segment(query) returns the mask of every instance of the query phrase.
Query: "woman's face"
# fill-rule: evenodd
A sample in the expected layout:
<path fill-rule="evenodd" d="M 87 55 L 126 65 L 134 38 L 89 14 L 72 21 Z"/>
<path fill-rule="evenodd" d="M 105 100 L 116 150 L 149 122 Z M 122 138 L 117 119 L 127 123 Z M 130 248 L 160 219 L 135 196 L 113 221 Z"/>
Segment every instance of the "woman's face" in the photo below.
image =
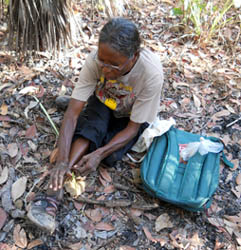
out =
<path fill-rule="evenodd" d="M 136 60 L 136 55 L 131 58 L 126 57 L 110 47 L 108 44 L 104 43 L 100 43 L 98 49 L 97 56 L 96 60 L 100 67 L 102 71 L 102 72 L 107 80 L 114 80 L 128 72 L 133 67 Z"/>

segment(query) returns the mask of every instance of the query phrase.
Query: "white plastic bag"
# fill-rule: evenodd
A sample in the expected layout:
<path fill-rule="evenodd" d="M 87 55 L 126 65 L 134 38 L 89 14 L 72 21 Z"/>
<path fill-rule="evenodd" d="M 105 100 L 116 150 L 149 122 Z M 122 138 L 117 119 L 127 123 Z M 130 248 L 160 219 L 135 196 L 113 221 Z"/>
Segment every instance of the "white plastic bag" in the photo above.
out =
<path fill-rule="evenodd" d="M 153 122 L 153 123 L 148 126 L 141 135 L 138 140 L 133 146 L 131 149 L 131 150 L 136 152 L 138 153 L 142 153 L 142 157 L 140 159 L 136 159 L 129 153 L 127 153 L 127 155 L 132 162 L 139 163 L 144 159 L 146 151 L 147 151 L 151 144 L 153 140 L 156 136 L 160 136 L 168 131 L 171 127 L 171 126 L 176 124 L 175 120 L 172 118 L 167 119 L 169 120 L 162 120 L 158 117 L 156 117 L 156 118 Z"/>
<path fill-rule="evenodd" d="M 145 152 L 150 146 L 155 136 L 160 136 L 168 131 L 171 127 L 171 126 L 176 124 L 175 120 L 172 118 L 167 119 L 169 120 L 162 120 L 158 117 L 157 116 L 153 123 L 148 126 L 144 131 L 132 148 L 133 151 L 140 153 Z"/>
<path fill-rule="evenodd" d="M 198 152 L 200 144 L 200 142 L 190 142 L 192 143 L 188 143 L 187 146 L 180 151 L 180 155 L 184 161 L 186 161 Z"/>
<path fill-rule="evenodd" d="M 222 143 L 214 142 L 211 141 L 202 137 L 201 137 L 199 142 L 194 142 L 188 143 L 186 147 L 185 148 L 181 150 L 180 155 L 183 159 L 185 162 L 198 152 L 202 155 L 204 155 L 208 153 L 208 152 L 217 153 L 218 153 L 223 150 L 223 145 Z"/>

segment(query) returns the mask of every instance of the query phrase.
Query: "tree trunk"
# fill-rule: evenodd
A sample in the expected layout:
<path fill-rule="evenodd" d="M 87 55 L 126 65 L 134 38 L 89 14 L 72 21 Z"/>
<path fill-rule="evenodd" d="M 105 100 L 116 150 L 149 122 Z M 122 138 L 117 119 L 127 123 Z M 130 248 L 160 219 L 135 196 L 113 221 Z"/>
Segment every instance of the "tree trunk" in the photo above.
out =
<path fill-rule="evenodd" d="M 53 51 L 58 50 L 72 41 L 71 32 L 71 22 L 74 21 L 72 17 L 73 16 L 70 4 L 71 0 L 9 0 L 9 20 L 8 24 L 9 34 L 9 44 L 10 48 L 20 51 L 24 53 L 28 50 L 35 50 L 33 51 L 46 50 Z"/>
<path fill-rule="evenodd" d="M 125 6 L 126 0 L 98 0 L 98 4 L 102 6 L 103 6 L 104 11 L 107 15 L 110 18 L 118 16 L 123 16 L 125 13 Z"/>

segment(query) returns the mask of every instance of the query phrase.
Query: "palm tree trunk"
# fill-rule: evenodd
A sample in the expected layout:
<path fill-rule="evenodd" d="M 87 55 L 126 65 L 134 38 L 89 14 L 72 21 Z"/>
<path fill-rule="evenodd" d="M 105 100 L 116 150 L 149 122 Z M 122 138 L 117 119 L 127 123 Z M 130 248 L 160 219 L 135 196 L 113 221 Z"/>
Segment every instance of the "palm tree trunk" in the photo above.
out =
<path fill-rule="evenodd" d="M 8 24 L 9 32 L 9 44 L 10 48 L 20 51 L 24 53 L 28 50 L 32 50 L 36 51 L 43 50 L 55 51 L 71 43 L 72 39 L 71 34 L 71 22 L 74 21 L 72 17 L 73 15 L 70 6 L 71 0 L 9 0 L 9 20 Z"/>

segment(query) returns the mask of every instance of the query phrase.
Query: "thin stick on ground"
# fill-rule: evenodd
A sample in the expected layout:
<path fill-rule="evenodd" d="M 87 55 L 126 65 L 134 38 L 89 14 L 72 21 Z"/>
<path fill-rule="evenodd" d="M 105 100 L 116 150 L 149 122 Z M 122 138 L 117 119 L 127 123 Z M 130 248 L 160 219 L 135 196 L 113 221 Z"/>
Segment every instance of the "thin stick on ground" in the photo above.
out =
<path fill-rule="evenodd" d="M 239 121 L 241 120 L 241 117 L 239 117 L 239 118 L 235 120 L 227 125 L 226 124 L 226 128 L 227 128 L 233 125 Z"/>
<path fill-rule="evenodd" d="M 151 210 L 159 207 L 160 206 L 156 203 L 152 204 L 142 204 L 137 202 L 133 202 L 129 200 L 99 200 L 91 199 L 84 197 L 82 197 L 80 196 L 75 199 L 81 202 L 92 204 L 105 206 L 108 207 L 129 207 L 141 210 Z"/>
<path fill-rule="evenodd" d="M 48 113 L 42 104 L 37 97 L 33 96 L 34 98 L 37 102 L 38 104 L 39 102 L 40 107 L 46 116 L 50 123 L 52 127 L 53 128 L 56 135 L 57 136 L 59 136 L 59 134 L 58 130 L 55 125 Z"/>

